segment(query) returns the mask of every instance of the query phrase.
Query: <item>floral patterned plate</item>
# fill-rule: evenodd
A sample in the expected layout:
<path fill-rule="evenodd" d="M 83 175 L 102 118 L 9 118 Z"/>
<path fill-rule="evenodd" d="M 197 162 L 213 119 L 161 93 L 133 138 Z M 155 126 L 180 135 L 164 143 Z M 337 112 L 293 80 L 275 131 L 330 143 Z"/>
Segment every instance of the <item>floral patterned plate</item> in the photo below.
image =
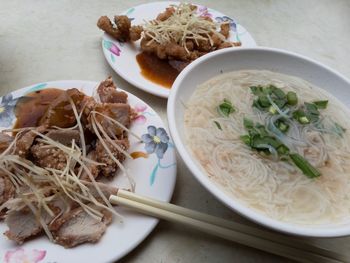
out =
<path fill-rule="evenodd" d="M 111 262 L 119 259 L 136 247 L 153 229 L 159 220 L 153 218 L 137 214 L 118 207 L 117 211 L 123 215 L 124 221 L 122 225 L 115 221 L 108 227 L 106 232 L 97 244 L 84 244 L 75 248 L 67 249 L 49 242 L 46 236 L 35 238 L 19 246 L 10 241 L 4 236 L 0 235 L 0 262 L 9 263 L 26 262 L 30 263 L 91 262 Z M 125 161 L 125 165 L 136 182 L 136 193 L 165 201 L 169 201 L 172 195 L 176 178 L 176 163 L 174 146 L 165 129 L 163 122 L 154 110 L 141 100 L 128 92 L 128 103 L 139 113 L 130 129 L 144 139 L 144 144 L 130 136 L 130 153 L 135 159 Z M 13 111 L 18 99 L 31 92 L 46 88 L 53 87 L 63 89 L 76 88 L 88 95 L 93 95 L 98 83 L 83 81 L 58 81 L 42 83 L 24 88 L 0 98 L 0 129 L 12 127 L 15 120 Z M 120 172 L 111 184 L 121 187 L 128 187 L 126 177 Z M 8 229 L 4 223 L 0 221 L 0 234 Z"/>
<path fill-rule="evenodd" d="M 106 59 L 115 72 L 130 83 L 139 88 L 145 91 L 158 96 L 166 98 L 169 97 L 170 89 L 150 81 L 142 76 L 140 72 L 140 68 L 136 60 L 136 56 L 140 51 L 139 41 L 133 44 L 127 43 L 121 43 L 115 40 L 107 34 L 104 34 L 102 41 L 102 48 Z M 247 30 L 233 19 L 215 10 L 199 5 L 197 11 L 203 16 L 208 16 L 219 22 L 229 21 L 231 26 L 230 37 L 230 41 L 241 42 L 242 47 L 253 47 L 257 45 L 254 40 Z M 132 25 L 136 25 L 143 24 L 146 19 L 146 21 L 154 19 L 159 13 L 164 11 L 169 5 L 179 4 L 179 2 L 171 2 L 166 1 L 162 2 L 154 2 L 133 7 L 122 13 L 130 18 Z"/>

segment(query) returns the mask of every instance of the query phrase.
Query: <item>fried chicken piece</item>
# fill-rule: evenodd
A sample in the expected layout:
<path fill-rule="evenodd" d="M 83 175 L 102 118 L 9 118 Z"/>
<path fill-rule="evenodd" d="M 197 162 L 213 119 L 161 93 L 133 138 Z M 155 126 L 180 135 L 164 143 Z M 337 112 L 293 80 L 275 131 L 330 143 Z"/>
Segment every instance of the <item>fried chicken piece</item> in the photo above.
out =
<path fill-rule="evenodd" d="M 197 49 L 202 52 L 209 52 L 212 48 L 212 46 L 209 40 L 209 39 L 204 40 L 200 39 L 199 41 L 198 39 L 198 45 L 196 45 Z"/>
<path fill-rule="evenodd" d="M 120 31 L 116 28 L 114 28 L 114 27 L 110 20 L 107 16 L 101 16 L 98 21 L 97 24 L 97 25 L 100 29 L 104 31 L 108 34 L 112 36 L 114 38 L 120 41 L 122 40 L 122 35 Z"/>
<path fill-rule="evenodd" d="M 141 50 L 147 53 L 157 54 L 157 49 L 159 44 L 155 43 L 157 42 L 152 41 L 148 38 L 147 37 L 143 37 L 141 40 L 140 44 L 141 46 Z"/>
<path fill-rule="evenodd" d="M 229 42 L 223 42 L 223 43 L 219 45 L 218 49 L 220 49 L 232 47 L 234 46 L 233 43 Z"/>
<path fill-rule="evenodd" d="M 129 36 L 130 36 L 130 40 L 132 41 L 136 41 L 140 39 L 141 38 L 141 34 L 143 31 L 143 27 L 141 26 L 131 26 Z"/>
<path fill-rule="evenodd" d="M 218 34 L 212 34 L 211 38 L 212 38 L 213 43 L 213 47 L 218 48 L 216 47 L 220 46 L 223 41 L 222 38 L 220 38 Z"/>
<path fill-rule="evenodd" d="M 177 44 L 171 43 L 166 46 L 166 53 L 169 59 L 176 59 L 184 61 L 188 60 L 188 54 L 184 47 L 181 46 Z"/>
<path fill-rule="evenodd" d="M 123 42 L 128 41 L 130 37 L 129 34 L 130 29 L 131 25 L 129 18 L 126 16 L 115 16 L 114 20 L 116 25 L 116 27 L 115 27 L 107 16 L 103 16 L 101 17 L 100 17 L 97 23 L 97 26 L 108 34 L 110 35 L 117 40 Z"/>
<path fill-rule="evenodd" d="M 189 40 L 187 40 L 186 43 L 186 47 L 188 51 L 192 51 L 194 49 L 194 45 L 193 41 Z"/>
<path fill-rule="evenodd" d="M 157 57 L 161 59 L 165 59 L 167 58 L 166 47 L 165 45 L 159 45 L 157 46 L 157 50 L 156 55 L 159 56 Z"/>
<path fill-rule="evenodd" d="M 220 30 L 221 28 L 220 33 L 226 38 L 228 38 L 229 37 L 230 25 L 229 23 L 224 23 L 220 25 Z"/>
<path fill-rule="evenodd" d="M 167 20 L 175 11 L 175 8 L 173 7 L 167 7 L 165 11 L 161 13 L 157 16 L 156 20 L 163 21 Z"/>
<path fill-rule="evenodd" d="M 122 36 L 125 41 L 129 40 L 129 35 L 131 24 L 131 23 L 128 17 L 124 15 L 120 15 L 122 16 L 115 16 L 114 19 L 115 24 L 120 32 Z"/>

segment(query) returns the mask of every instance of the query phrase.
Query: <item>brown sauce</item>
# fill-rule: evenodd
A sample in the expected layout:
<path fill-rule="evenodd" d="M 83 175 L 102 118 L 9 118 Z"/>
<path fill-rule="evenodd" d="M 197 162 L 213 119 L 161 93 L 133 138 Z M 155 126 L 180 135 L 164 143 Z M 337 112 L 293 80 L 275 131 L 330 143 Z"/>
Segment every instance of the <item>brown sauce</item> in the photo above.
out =
<path fill-rule="evenodd" d="M 40 120 L 48 108 L 51 102 L 64 92 L 62 90 L 54 88 L 48 88 L 30 93 L 23 97 L 19 99 L 15 107 L 15 113 L 17 120 L 14 126 L 15 130 L 16 128 L 31 127 L 38 126 Z"/>
<path fill-rule="evenodd" d="M 188 63 L 177 61 L 172 61 L 159 59 L 157 56 L 143 52 L 136 56 L 136 59 L 141 69 L 141 74 L 147 79 L 155 83 L 167 88 L 171 88 L 174 81 L 181 71 Z"/>

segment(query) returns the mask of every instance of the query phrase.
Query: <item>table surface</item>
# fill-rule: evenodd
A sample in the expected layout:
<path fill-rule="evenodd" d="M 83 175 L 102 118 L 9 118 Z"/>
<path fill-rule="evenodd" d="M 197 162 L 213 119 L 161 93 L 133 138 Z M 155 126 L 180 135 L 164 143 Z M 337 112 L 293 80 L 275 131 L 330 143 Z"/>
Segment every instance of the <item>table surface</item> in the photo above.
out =
<path fill-rule="evenodd" d="M 0 96 L 17 89 L 32 84 L 51 80 L 74 79 L 100 81 L 111 75 L 119 86 L 141 98 L 153 107 L 166 123 L 166 100 L 148 94 L 137 89 L 118 76 L 109 66 L 104 58 L 101 48 L 101 33 L 96 26 L 97 19 L 102 15 L 112 16 L 133 6 L 146 2 L 137 0 L 101 1 L 72 1 L 68 0 L 54 1 L 32 0 L 0 0 Z M 300 53 L 324 63 L 350 78 L 350 14 L 350 0 L 315 0 L 301 1 L 287 0 L 283 1 L 273 0 L 228 0 L 204 1 L 198 0 L 196 2 L 213 8 L 235 18 L 252 34 L 258 45 L 280 48 Z M 245 247 L 162 221 L 143 243 L 120 262 L 221 262 L 286 262 L 281 258 Z M 178 177 L 172 202 L 176 204 L 228 219 L 248 224 L 252 224 L 222 205 L 194 179 L 180 158 L 178 158 Z M 315 243 L 344 253 L 350 250 L 350 237 L 334 239 L 306 239 L 311 243 Z"/>

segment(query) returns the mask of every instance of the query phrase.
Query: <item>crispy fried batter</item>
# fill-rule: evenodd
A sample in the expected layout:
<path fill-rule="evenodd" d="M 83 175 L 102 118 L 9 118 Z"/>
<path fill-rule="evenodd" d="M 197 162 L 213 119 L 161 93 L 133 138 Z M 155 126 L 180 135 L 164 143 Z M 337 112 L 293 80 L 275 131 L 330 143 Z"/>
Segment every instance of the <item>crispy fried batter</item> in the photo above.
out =
<path fill-rule="evenodd" d="M 224 23 L 220 25 L 220 30 L 221 28 L 220 33 L 226 38 L 228 38 L 229 37 L 230 25 L 229 23 Z"/>
<path fill-rule="evenodd" d="M 119 41 L 124 42 L 129 40 L 130 38 L 129 33 L 131 25 L 129 18 L 126 16 L 115 16 L 114 19 L 115 23 L 115 27 L 107 16 L 103 16 L 101 17 L 100 17 L 97 23 L 97 25 L 100 29 L 104 31 Z"/>
<path fill-rule="evenodd" d="M 122 36 L 125 40 L 129 40 L 129 35 L 131 24 L 131 23 L 128 17 L 124 15 L 120 15 L 122 16 L 115 16 L 114 19 L 115 24 L 120 32 L 121 32 Z"/>
<path fill-rule="evenodd" d="M 114 38 L 120 41 L 122 36 L 121 33 L 118 29 L 114 28 L 114 27 L 110 20 L 107 16 L 101 16 L 98 21 L 97 24 L 97 25 L 100 29 L 104 31 L 108 34 L 112 36 Z"/>
<path fill-rule="evenodd" d="M 174 7 L 168 7 L 170 8 L 166 8 L 166 10 L 158 15 L 156 19 L 156 20 L 163 21 L 167 20 L 175 11 Z"/>
<path fill-rule="evenodd" d="M 131 26 L 130 30 L 130 34 L 129 34 L 131 42 L 132 41 L 136 41 L 140 39 L 141 38 L 141 34 L 143 31 L 143 27 L 141 26 Z"/>

